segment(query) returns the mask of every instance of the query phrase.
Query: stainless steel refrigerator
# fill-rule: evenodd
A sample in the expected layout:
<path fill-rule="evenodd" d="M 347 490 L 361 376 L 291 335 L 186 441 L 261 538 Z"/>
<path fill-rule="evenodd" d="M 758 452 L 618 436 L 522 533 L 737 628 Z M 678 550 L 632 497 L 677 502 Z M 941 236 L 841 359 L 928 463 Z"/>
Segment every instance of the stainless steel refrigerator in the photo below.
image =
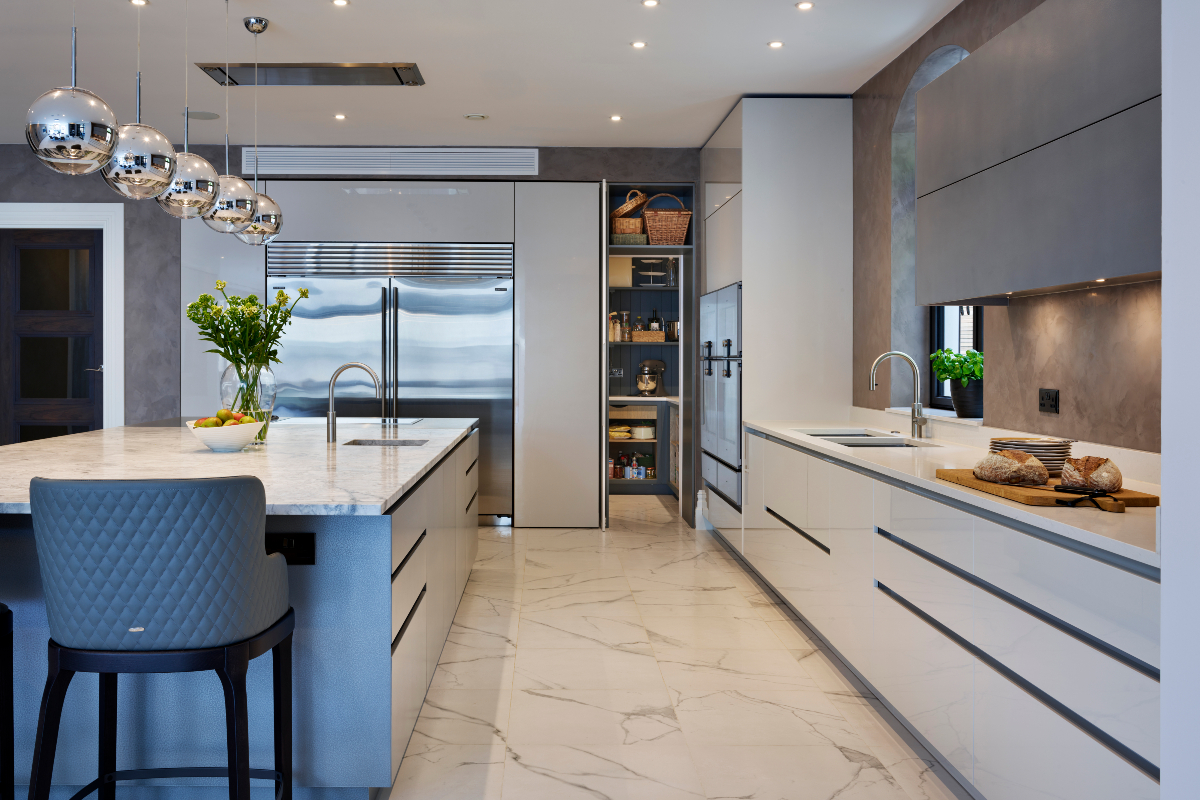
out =
<path fill-rule="evenodd" d="M 509 516 L 513 513 L 513 245 L 290 242 L 267 246 L 267 297 L 282 289 L 295 297 L 300 286 L 309 289 L 309 298 L 297 304 L 292 323 L 283 338 L 279 356 L 282 363 L 273 367 L 279 387 L 275 413 L 281 417 L 324 417 L 328 407 L 328 382 L 334 371 L 345 362 L 360 361 L 374 369 L 384 383 L 384 400 L 376 400 L 373 380 L 362 370 L 348 370 L 339 378 L 335 392 L 338 417 L 479 418 L 480 426 L 479 514 Z"/>
<path fill-rule="evenodd" d="M 740 512 L 742 459 L 741 375 L 742 359 L 741 336 L 741 281 L 700 297 L 701 448 L 701 469 L 704 485 Z"/>

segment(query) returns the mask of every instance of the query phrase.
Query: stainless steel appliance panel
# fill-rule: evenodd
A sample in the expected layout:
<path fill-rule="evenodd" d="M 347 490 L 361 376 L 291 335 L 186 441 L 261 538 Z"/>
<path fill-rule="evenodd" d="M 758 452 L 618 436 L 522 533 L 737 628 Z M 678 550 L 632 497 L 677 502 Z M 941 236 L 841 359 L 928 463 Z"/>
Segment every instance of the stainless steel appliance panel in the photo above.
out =
<path fill-rule="evenodd" d="M 716 294 L 717 331 L 714 351 L 722 356 L 741 357 L 741 282 L 720 289 Z"/>
<path fill-rule="evenodd" d="M 507 516 L 513 514 L 513 280 L 443 277 L 391 278 L 392 304 L 395 310 L 393 358 L 388 366 L 397 417 L 476 417 L 480 419 L 479 514 Z"/>
<path fill-rule="evenodd" d="M 700 358 L 707 358 L 717 353 L 718 339 L 717 292 L 712 292 L 701 296 L 699 320 L 700 326 Z"/>
<path fill-rule="evenodd" d="M 717 438 L 715 454 L 719 459 L 732 467 L 741 469 L 741 361 L 737 360 L 713 361 L 717 382 Z"/>
<path fill-rule="evenodd" d="M 390 281 L 385 277 L 348 278 L 292 277 L 268 277 L 268 293 L 272 298 L 280 287 L 295 299 L 301 286 L 309 289 L 309 297 L 296 305 L 291 324 L 279 347 L 280 364 L 272 365 L 279 386 L 275 414 L 282 417 L 324 416 L 328 405 L 328 382 L 334 371 L 345 362 L 362 361 L 382 376 L 384 367 L 384 344 L 381 337 L 384 321 L 384 305 Z M 383 413 L 370 377 L 362 370 L 349 370 L 340 377 L 337 386 L 337 413 L 346 416 L 379 416 Z"/>

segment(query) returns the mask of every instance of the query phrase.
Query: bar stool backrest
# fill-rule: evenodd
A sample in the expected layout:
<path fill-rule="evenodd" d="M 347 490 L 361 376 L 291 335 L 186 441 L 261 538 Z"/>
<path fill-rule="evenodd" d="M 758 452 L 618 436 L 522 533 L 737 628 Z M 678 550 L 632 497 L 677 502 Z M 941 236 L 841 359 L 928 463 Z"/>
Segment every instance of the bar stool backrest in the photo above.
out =
<path fill-rule="evenodd" d="M 282 554 L 265 554 L 265 491 L 255 476 L 184 480 L 104 481 L 31 479 L 30 501 L 41 575 L 52 639 L 61 645 L 77 649 L 123 651 L 196 649 L 229 645 L 257 635 L 281 618 L 289 608 L 287 571 Z"/>

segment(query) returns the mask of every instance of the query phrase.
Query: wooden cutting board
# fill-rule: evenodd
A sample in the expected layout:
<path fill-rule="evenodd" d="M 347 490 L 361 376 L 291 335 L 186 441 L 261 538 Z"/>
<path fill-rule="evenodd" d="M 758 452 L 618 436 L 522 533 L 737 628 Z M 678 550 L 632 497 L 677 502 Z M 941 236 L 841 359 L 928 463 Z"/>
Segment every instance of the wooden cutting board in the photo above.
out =
<path fill-rule="evenodd" d="M 1061 483 L 1060 478 L 1051 478 L 1045 487 L 1000 484 L 983 481 L 975 477 L 971 469 L 937 469 L 936 478 L 1008 499 L 1024 504 L 1036 506 L 1056 506 L 1056 499 L 1072 499 L 1079 496 L 1053 491 L 1052 487 Z M 1127 507 L 1154 507 L 1160 505 L 1160 497 L 1127 489 L 1111 493 L 1111 497 L 1122 502 Z M 1079 508 L 1095 508 L 1087 502 L 1079 504 Z"/>

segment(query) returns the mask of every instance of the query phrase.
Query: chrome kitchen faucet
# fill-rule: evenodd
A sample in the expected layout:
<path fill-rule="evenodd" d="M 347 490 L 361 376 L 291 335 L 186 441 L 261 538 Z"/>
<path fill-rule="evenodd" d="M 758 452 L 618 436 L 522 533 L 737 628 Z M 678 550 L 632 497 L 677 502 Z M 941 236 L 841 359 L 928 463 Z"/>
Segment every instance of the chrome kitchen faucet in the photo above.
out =
<path fill-rule="evenodd" d="M 370 366 L 360 362 L 350 362 L 344 364 L 335 371 L 330 379 L 328 396 L 329 402 L 327 417 L 327 441 L 333 443 L 336 439 L 336 415 L 334 402 L 335 398 L 335 383 L 339 376 L 345 371 L 351 368 L 358 368 L 367 372 L 372 378 L 376 388 L 376 397 L 382 401 L 383 397 L 382 385 L 378 376 Z"/>
<path fill-rule="evenodd" d="M 928 419 L 924 416 L 920 396 L 920 374 L 918 365 L 912 357 L 900 351 L 891 351 L 883 354 L 876 359 L 871 369 L 869 387 L 872 392 L 876 390 L 876 370 L 882 362 L 893 357 L 905 359 L 912 368 L 914 384 L 914 398 L 911 409 L 911 436 L 915 439 L 923 438 L 924 427 L 928 424 Z"/>

